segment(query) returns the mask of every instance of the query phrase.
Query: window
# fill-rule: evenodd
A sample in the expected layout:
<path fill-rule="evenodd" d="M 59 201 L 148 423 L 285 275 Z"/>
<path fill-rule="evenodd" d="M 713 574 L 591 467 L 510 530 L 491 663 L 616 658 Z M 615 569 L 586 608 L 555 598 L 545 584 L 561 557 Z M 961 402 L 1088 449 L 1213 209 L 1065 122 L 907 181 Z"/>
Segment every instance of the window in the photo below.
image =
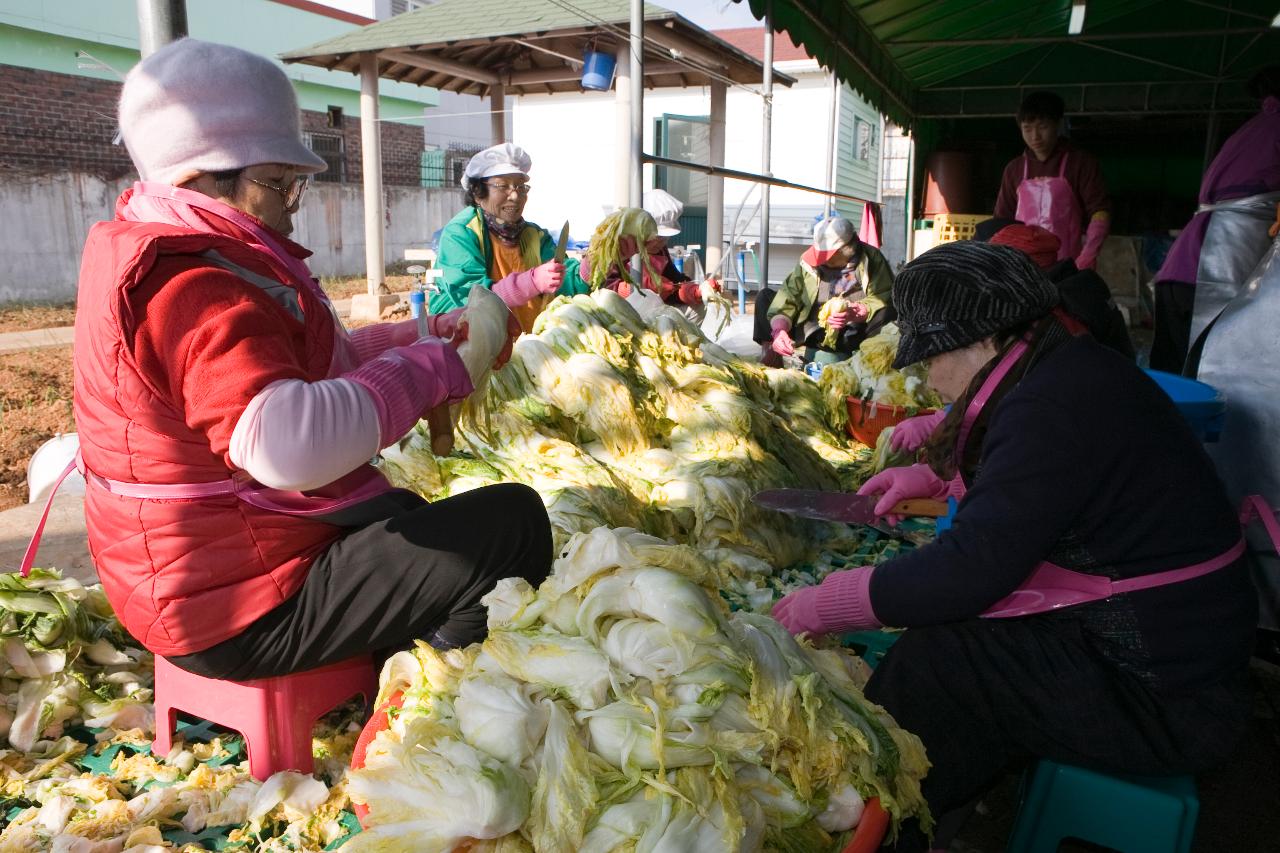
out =
<path fill-rule="evenodd" d="M 855 123 L 854 149 L 853 155 L 855 160 L 866 162 L 872 159 L 876 133 L 872 123 L 861 118 L 856 118 Z"/>
<path fill-rule="evenodd" d="M 305 141 L 309 148 L 326 162 L 328 169 L 314 175 L 314 180 L 324 182 L 341 182 L 345 180 L 345 163 L 343 138 L 341 134 L 331 133 L 312 132 L 305 135 Z"/>
<path fill-rule="evenodd" d="M 390 9 L 392 16 L 399 15 L 404 13 L 418 10 L 430 4 L 431 0 L 391 0 Z"/>

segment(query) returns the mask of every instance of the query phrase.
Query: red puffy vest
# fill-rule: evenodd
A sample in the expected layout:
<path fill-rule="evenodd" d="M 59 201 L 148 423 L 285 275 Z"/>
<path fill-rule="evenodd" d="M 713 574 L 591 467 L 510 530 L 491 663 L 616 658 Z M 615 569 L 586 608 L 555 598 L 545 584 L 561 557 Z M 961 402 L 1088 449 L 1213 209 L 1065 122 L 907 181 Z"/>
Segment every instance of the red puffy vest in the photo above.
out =
<path fill-rule="evenodd" d="M 339 527 L 259 509 L 230 496 L 179 500 L 144 500 L 111 494 L 89 478 L 85 506 L 89 545 L 106 594 L 125 628 L 152 653 L 173 656 L 197 652 L 234 636 L 299 590 L 311 561 L 340 536 Z M 116 221 L 95 224 L 87 238 L 80 276 L 74 346 L 74 410 L 85 468 L 104 478 L 132 483 L 171 484 L 223 481 L 233 473 L 205 435 L 189 427 L 180 407 L 163 396 L 166 383 L 145 375 L 131 351 L 135 321 L 129 296 L 166 256 L 180 256 L 202 267 L 202 253 L 211 251 L 255 273 L 280 281 L 260 255 L 235 239 L 170 225 Z M 315 295 L 295 287 L 305 317 L 296 336 L 298 358 L 312 382 L 325 378 L 332 353 L 335 322 L 329 309 Z M 208 271 L 226 274 L 210 263 Z"/>

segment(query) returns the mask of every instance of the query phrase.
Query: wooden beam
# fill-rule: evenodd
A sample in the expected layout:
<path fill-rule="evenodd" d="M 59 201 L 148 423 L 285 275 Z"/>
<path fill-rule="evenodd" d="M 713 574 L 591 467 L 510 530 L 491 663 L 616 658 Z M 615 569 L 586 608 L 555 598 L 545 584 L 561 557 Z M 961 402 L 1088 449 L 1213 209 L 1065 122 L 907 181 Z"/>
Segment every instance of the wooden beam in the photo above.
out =
<path fill-rule="evenodd" d="M 380 56 L 393 61 L 429 70 L 442 72 L 487 85 L 493 85 L 499 82 L 499 75 L 491 71 L 467 64 L 403 49 L 383 50 Z"/>

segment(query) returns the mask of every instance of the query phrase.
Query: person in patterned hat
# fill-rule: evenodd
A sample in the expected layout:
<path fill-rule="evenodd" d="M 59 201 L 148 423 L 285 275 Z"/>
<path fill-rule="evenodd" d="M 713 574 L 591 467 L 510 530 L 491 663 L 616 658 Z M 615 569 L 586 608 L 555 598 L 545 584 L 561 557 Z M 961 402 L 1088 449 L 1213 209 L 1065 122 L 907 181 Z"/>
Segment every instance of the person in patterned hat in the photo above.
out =
<path fill-rule="evenodd" d="M 888 517 L 903 499 L 959 497 L 951 527 L 930 543 L 881 564 L 840 571 L 780 599 L 771 614 L 794 633 L 822 634 L 907 627 L 879 663 L 864 692 L 924 742 L 932 766 L 921 789 L 941 827 L 956 828 L 959 811 L 1015 765 L 1044 758 L 1113 773 L 1180 775 L 1203 771 L 1229 756 L 1249 720 L 1248 668 L 1257 609 L 1238 519 L 1208 457 L 1169 397 L 1137 365 L 1095 341 L 1057 305 L 1058 291 L 1023 252 L 1004 246 L 963 240 L 930 250 L 899 272 L 893 294 L 902 334 L 895 366 L 926 362 L 930 384 L 952 408 L 924 448 L 925 462 L 877 474 L 859 491 L 879 497 L 875 512 Z M 906 826 L 896 849 L 925 851 L 930 844 L 919 827 Z M 945 849 L 947 832 L 939 831 L 932 846 Z"/>

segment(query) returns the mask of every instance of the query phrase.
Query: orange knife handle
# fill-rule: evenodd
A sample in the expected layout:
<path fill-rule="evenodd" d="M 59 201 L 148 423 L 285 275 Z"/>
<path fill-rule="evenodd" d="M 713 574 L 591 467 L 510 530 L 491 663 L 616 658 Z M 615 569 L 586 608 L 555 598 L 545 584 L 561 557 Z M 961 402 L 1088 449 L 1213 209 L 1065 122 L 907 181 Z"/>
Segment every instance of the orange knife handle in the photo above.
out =
<path fill-rule="evenodd" d="M 923 499 L 910 499 L 899 502 L 891 509 L 889 514 L 911 517 L 946 517 L 950 511 L 947 502 L 921 498 Z"/>

